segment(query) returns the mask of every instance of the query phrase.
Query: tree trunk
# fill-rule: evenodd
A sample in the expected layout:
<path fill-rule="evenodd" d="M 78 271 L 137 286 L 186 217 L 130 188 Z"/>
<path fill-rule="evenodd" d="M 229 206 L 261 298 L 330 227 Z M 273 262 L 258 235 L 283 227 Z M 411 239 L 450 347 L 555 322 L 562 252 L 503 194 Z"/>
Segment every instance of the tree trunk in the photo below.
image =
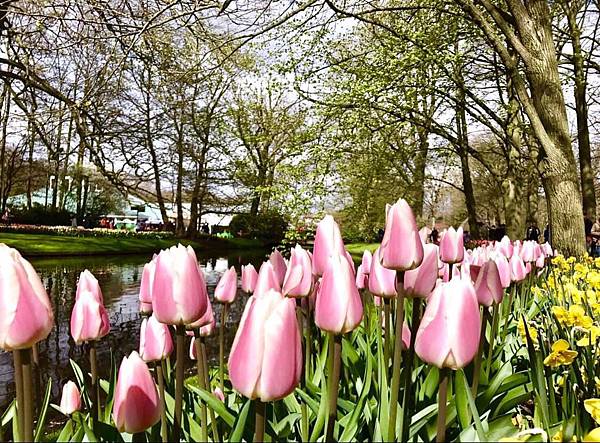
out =
<path fill-rule="evenodd" d="M 596 199 L 594 181 L 594 173 L 592 167 L 589 126 L 588 125 L 588 108 L 586 98 L 587 82 L 584 67 L 584 58 L 581 45 L 580 34 L 580 30 L 576 18 L 576 12 L 572 7 L 566 6 L 566 12 L 573 51 L 574 85 L 574 89 L 575 107 L 577 119 L 577 131 L 581 188 L 582 193 L 583 211 L 593 220 L 595 220 L 596 214 Z"/>
<path fill-rule="evenodd" d="M 191 197 L 190 202 L 190 219 L 188 224 L 186 236 L 189 238 L 195 238 L 198 233 L 199 209 L 199 195 L 201 187 L 201 174 L 199 170 L 196 174 L 194 186 Z"/>
<path fill-rule="evenodd" d="M 67 135 L 65 154 L 65 158 L 62 164 L 62 169 L 57 177 L 66 177 L 68 172 L 69 162 L 69 158 L 71 153 L 70 148 L 72 139 L 73 131 L 73 118 L 72 113 L 69 120 L 68 132 Z M 66 202 L 66 192 L 61 192 L 59 198 L 59 209 L 64 211 Z"/>
<path fill-rule="evenodd" d="M 428 134 L 426 130 L 422 128 L 417 128 L 417 133 L 416 142 L 418 145 L 417 151 L 415 155 L 413 181 L 414 194 L 413 203 L 414 214 L 418 220 L 422 217 L 423 211 L 425 188 L 425 170 L 428 152 L 429 143 L 428 140 Z"/>
<path fill-rule="evenodd" d="M 0 196 L 4 196 L 5 170 L 6 170 L 5 159 L 7 135 L 7 129 L 10 111 L 10 96 L 8 92 L 9 85 L 5 82 L 2 92 L 0 103 L 0 107 L 3 108 L 2 116 L 1 120 L 2 132 L 0 143 Z M 4 203 L 3 200 L 0 204 L 0 212 L 4 213 Z"/>
<path fill-rule="evenodd" d="M 177 211 L 176 222 L 176 235 L 181 236 L 185 235 L 185 230 L 183 214 L 183 177 L 184 171 L 183 164 L 184 160 L 183 143 L 183 133 L 182 135 L 183 128 L 178 128 L 177 151 L 177 169 L 176 192 L 176 207 Z"/>
<path fill-rule="evenodd" d="M 60 161 L 62 146 L 62 133 L 64 106 L 59 106 L 58 118 L 57 135 L 55 150 L 53 157 L 54 157 L 53 173 L 55 178 L 53 190 L 51 207 L 56 210 L 58 206 L 58 196 L 60 185 L 63 182 L 60 178 L 60 168 L 61 164 Z"/>

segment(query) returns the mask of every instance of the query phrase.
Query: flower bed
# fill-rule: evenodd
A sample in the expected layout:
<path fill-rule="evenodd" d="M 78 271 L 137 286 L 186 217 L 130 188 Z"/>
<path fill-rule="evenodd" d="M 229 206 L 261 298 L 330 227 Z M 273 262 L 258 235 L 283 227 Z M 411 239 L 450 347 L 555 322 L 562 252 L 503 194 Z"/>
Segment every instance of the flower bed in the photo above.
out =
<path fill-rule="evenodd" d="M 165 239 L 169 239 L 174 237 L 174 233 L 167 231 L 144 231 L 138 232 L 126 230 L 122 230 L 101 228 L 97 228 L 89 229 L 80 227 L 58 226 L 29 225 L 23 224 L 11 224 L 9 225 L 0 225 L 0 232 L 12 233 L 33 234 L 55 235 L 73 237 L 98 237 L 121 238 L 125 239 L 130 238 Z"/>

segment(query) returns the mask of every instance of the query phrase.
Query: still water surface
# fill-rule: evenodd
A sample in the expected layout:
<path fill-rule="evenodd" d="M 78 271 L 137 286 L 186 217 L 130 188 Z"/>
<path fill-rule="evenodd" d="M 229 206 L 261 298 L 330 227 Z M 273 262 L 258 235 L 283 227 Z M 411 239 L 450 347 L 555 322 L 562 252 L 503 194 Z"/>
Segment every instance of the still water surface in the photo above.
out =
<path fill-rule="evenodd" d="M 110 334 L 98 343 L 98 352 L 100 377 L 107 378 L 110 371 L 111 349 L 117 363 L 126 355 L 138 348 L 141 319 L 138 313 L 138 294 L 143 265 L 152 258 L 148 255 L 128 255 L 130 256 L 30 259 L 45 285 L 54 310 L 55 326 L 47 339 L 39 344 L 41 387 L 33 390 L 41 395 L 48 378 L 53 378 L 53 401 L 58 403 L 62 385 L 74 377 L 69 360 L 74 359 L 85 371 L 90 371 L 85 349 L 75 344 L 69 333 L 70 316 L 74 301 L 76 284 L 80 273 L 86 269 L 90 270 L 98 280 L 103 291 L 104 303 L 109 315 L 111 327 Z M 236 266 L 239 282 L 241 264 L 253 263 L 257 269 L 266 256 L 266 251 L 255 250 L 216 255 L 205 255 L 197 253 L 200 264 L 205 273 L 211 299 L 218 279 L 229 266 Z M 14 396 L 12 355 L 0 350 L 0 406 L 4 409 Z M 232 341 L 247 298 L 240 292 L 236 301 L 230 308 L 226 324 L 226 350 Z M 218 356 L 218 335 L 207 338 L 207 350 L 213 363 Z M 220 305 L 212 303 L 218 326 L 220 321 Z M 188 361 L 188 367 L 192 366 L 192 362 Z"/>

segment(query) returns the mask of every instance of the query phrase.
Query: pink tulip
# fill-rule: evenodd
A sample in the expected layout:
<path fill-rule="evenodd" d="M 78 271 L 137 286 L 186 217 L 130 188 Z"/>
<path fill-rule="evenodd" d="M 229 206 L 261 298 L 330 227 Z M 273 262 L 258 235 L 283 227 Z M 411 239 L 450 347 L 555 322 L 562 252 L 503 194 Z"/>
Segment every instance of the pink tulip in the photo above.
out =
<path fill-rule="evenodd" d="M 372 259 L 372 255 L 370 251 L 366 249 L 363 253 L 361 264 L 362 266 L 363 272 L 368 275 L 370 271 L 371 267 Z"/>
<path fill-rule="evenodd" d="M 309 295 L 312 289 L 313 284 L 312 265 L 310 257 L 307 251 L 297 244 L 291 251 L 290 261 L 285 276 L 282 291 L 284 295 L 292 297 L 304 297 Z"/>
<path fill-rule="evenodd" d="M 551 245 L 547 242 L 546 242 L 541 245 L 541 247 L 543 252 L 546 257 L 550 257 L 554 255 Z"/>
<path fill-rule="evenodd" d="M 153 314 L 148 319 L 144 318 L 141 326 L 140 339 L 139 354 L 144 361 L 149 362 L 162 360 L 168 358 L 173 350 L 173 344 L 168 325 L 159 322 Z"/>
<path fill-rule="evenodd" d="M 102 303 L 89 291 L 81 291 L 79 297 L 76 301 L 71 314 L 71 319 L 70 323 L 71 335 L 76 343 L 80 344 L 84 342 L 99 340 L 108 334 L 110 330 L 110 325 L 107 312 Z"/>
<path fill-rule="evenodd" d="M 273 266 L 275 273 L 277 277 L 277 280 L 280 286 L 282 285 L 286 274 L 287 266 L 286 262 L 281 253 L 276 249 L 270 254 L 269 260 Z"/>
<path fill-rule="evenodd" d="M 392 298 L 397 296 L 396 287 L 396 271 L 394 270 L 385 268 L 381 263 L 381 250 L 378 248 L 374 253 L 369 274 L 368 287 L 370 292 L 375 295 L 386 298 Z"/>
<path fill-rule="evenodd" d="M 344 257 L 339 254 L 330 258 L 328 266 L 324 272 L 316 299 L 315 310 L 315 322 L 320 329 L 336 334 L 346 333 L 356 328 L 362 320 L 363 308 L 359 292 L 356 287 L 353 270 Z"/>
<path fill-rule="evenodd" d="M 540 247 L 540 252 L 536 259 L 535 264 L 536 268 L 540 269 L 544 267 L 545 265 L 545 260 L 546 258 L 544 254 L 541 250 L 541 248 Z"/>
<path fill-rule="evenodd" d="M 234 302 L 237 294 L 237 274 L 234 267 L 232 265 L 228 270 L 224 272 L 219 281 L 215 289 L 214 296 L 216 301 L 226 304 L 230 304 Z"/>
<path fill-rule="evenodd" d="M 502 300 L 504 293 L 499 271 L 495 261 L 491 259 L 482 266 L 475 284 L 475 290 L 478 301 L 481 305 L 489 307 L 493 304 L 500 304 Z"/>
<path fill-rule="evenodd" d="M 519 282 L 525 279 L 527 272 L 526 266 L 519 254 L 513 254 L 510 260 L 511 280 L 515 282 Z"/>
<path fill-rule="evenodd" d="M 326 215 L 317 225 L 314 243 L 312 264 L 313 268 L 313 274 L 321 277 L 328 265 L 329 257 L 340 254 L 345 254 L 345 250 L 339 227 L 331 215 Z"/>
<path fill-rule="evenodd" d="M 498 252 L 494 252 L 490 254 L 490 259 L 494 260 L 496 264 L 499 274 L 502 287 L 505 288 L 509 287 L 511 282 L 511 270 L 509 260 L 502 254 Z"/>
<path fill-rule="evenodd" d="M 81 293 L 87 291 L 91 293 L 94 297 L 97 300 L 103 305 L 103 297 L 101 289 L 98 281 L 95 277 L 90 271 L 86 269 L 80 275 L 77 285 L 76 296 L 76 300 L 78 300 Z"/>
<path fill-rule="evenodd" d="M 369 277 L 368 274 L 364 273 L 363 268 L 363 264 L 359 265 L 356 274 L 356 278 L 355 280 L 357 288 L 360 290 L 367 288 L 368 288 L 368 281 Z"/>
<path fill-rule="evenodd" d="M 535 246 L 538 246 L 538 243 L 533 241 L 524 241 L 523 244 L 519 254 L 523 261 L 527 263 L 535 261 L 536 257 L 535 256 Z"/>
<path fill-rule="evenodd" d="M 445 367 L 455 369 L 464 367 L 473 359 L 478 350 L 481 324 L 479 307 L 473 286 L 470 281 L 455 277 L 450 282 L 439 285 L 432 294 L 429 300 L 422 320 L 416 336 L 415 351 L 422 360 L 441 368 Z"/>
<path fill-rule="evenodd" d="M 140 305 L 140 312 L 147 314 L 152 313 L 152 289 L 155 271 L 156 267 L 156 256 L 154 256 L 152 261 L 144 265 L 144 267 L 141 278 L 140 287 L 139 297 Z"/>
<path fill-rule="evenodd" d="M 199 319 L 207 310 L 208 296 L 203 275 L 199 268 L 195 253 L 192 248 L 180 245 L 161 251 L 157 258 L 152 292 L 153 296 L 152 300 L 154 313 L 159 322 L 172 325 L 186 325 Z"/>
<path fill-rule="evenodd" d="M 214 312 L 210 300 L 207 300 L 207 306 L 205 311 L 201 318 L 185 326 L 187 330 L 193 330 L 197 329 L 202 328 L 215 322 L 214 316 Z"/>
<path fill-rule="evenodd" d="M 252 264 L 245 265 L 247 266 L 242 266 L 241 277 L 241 287 L 244 292 L 249 293 L 253 293 L 258 278 L 258 274 L 255 268 Z"/>
<path fill-rule="evenodd" d="M 504 235 L 500 242 L 496 243 L 496 250 L 503 255 L 508 259 L 512 258 L 514 248 L 513 244 L 508 236 Z"/>
<path fill-rule="evenodd" d="M 443 236 L 440 241 L 440 256 L 442 261 L 446 263 L 457 263 L 462 262 L 464 255 L 463 232 L 463 228 L 459 227 L 457 231 L 452 227 L 450 227 Z"/>
<path fill-rule="evenodd" d="M 257 281 L 254 290 L 254 295 L 259 296 L 267 292 L 271 289 L 280 292 L 281 288 L 278 281 L 278 278 L 271 262 L 266 260 L 261 266 L 258 275 Z"/>
<path fill-rule="evenodd" d="M 23 258 L 18 251 L 3 244 L 0 245 L 0 347 L 6 351 L 28 348 L 47 337 L 52 329 L 54 320 L 51 305 L 45 289 L 39 277 L 29 262 Z"/>
<path fill-rule="evenodd" d="M 155 385 L 147 365 L 134 350 L 129 357 L 124 357 L 120 366 L 114 397 L 113 410 L 113 418 L 115 425 L 119 432 L 135 433 L 142 432 L 151 427 L 159 421 L 162 408 Z"/>
<path fill-rule="evenodd" d="M 406 350 L 410 348 L 411 336 L 411 332 L 409 327 L 406 321 L 403 322 L 402 331 L 402 350 Z"/>
<path fill-rule="evenodd" d="M 423 259 L 423 246 L 412 210 L 405 200 L 399 199 L 396 203 L 389 208 L 386 217 L 386 224 L 385 231 L 380 248 L 380 254 L 382 265 L 387 268 L 402 271 L 413 269 L 419 266 Z"/>
<path fill-rule="evenodd" d="M 60 411 L 66 415 L 70 415 L 77 411 L 81 410 L 81 398 L 79 390 L 76 384 L 72 381 L 68 381 L 63 387 L 61 399 L 60 404 Z"/>
<path fill-rule="evenodd" d="M 216 328 L 216 322 L 213 316 L 213 320 L 209 323 L 203 326 L 199 329 L 199 335 L 202 337 L 206 337 L 211 336 L 214 332 Z"/>
<path fill-rule="evenodd" d="M 213 395 L 219 400 L 222 402 L 226 401 L 225 400 L 225 397 L 223 392 L 222 391 L 219 387 L 216 387 L 213 391 Z"/>
<path fill-rule="evenodd" d="M 460 267 L 456 266 L 452 266 L 452 275 L 450 275 L 450 266 L 448 263 L 444 263 L 444 265 L 442 271 L 442 282 L 446 282 L 450 281 L 453 277 L 459 277 L 461 276 L 461 272 Z"/>
<path fill-rule="evenodd" d="M 430 242 L 430 237 L 431 231 L 428 227 L 424 226 L 419 231 L 419 235 L 423 244 L 431 243 Z"/>
<path fill-rule="evenodd" d="M 412 297 L 418 297 L 427 298 L 436 285 L 438 274 L 438 246 L 433 244 L 424 244 L 424 257 L 422 262 L 417 269 L 406 271 L 404 275 L 404 290 L 406 295 Z"/>
<path fill-rule="evenodd" d="M 298 385 L 302 371 L 302 357 L 301 340 L 295 313 L 295 301 L 273 290 L 269 290 L 259 297 L 253 296 L 248 299 L 231 350 L 228 364 L 231 383 L 236 390 L 248 398 L 253 399 L 259 398 L 264 402 L 278 400 L 290 394 Z"/>

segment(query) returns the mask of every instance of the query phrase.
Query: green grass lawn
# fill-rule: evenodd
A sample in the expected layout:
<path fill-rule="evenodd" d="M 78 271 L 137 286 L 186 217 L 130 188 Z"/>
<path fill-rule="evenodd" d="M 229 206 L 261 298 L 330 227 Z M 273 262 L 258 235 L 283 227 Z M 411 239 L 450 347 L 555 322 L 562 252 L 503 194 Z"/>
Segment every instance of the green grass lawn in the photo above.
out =
<path fill-rule="evenodd" d="M 0 233 L 0 242 L 17 249 L 26 256 L 93 255 L 129 254 L 155 252 L 177 244 L 190 245 L 196 249 L 203 250 L 225 250 L 258 248 L 262 246 L 260 242 L 246 239 L 217 239 L 209 241 L 193 241 L 182 239 L 150 239 L 136 238 L 120 239 L 104 237 L 75 237 L 38 234 Z"/>
<path fill-rule="evenodd" d="M 346 248 L 353 257 L 355 259 L 362 257 L 363 252 L 368 249 L 373 252 L 379 247 L 380 243 L 352 243 L 346 245 Z"/>

